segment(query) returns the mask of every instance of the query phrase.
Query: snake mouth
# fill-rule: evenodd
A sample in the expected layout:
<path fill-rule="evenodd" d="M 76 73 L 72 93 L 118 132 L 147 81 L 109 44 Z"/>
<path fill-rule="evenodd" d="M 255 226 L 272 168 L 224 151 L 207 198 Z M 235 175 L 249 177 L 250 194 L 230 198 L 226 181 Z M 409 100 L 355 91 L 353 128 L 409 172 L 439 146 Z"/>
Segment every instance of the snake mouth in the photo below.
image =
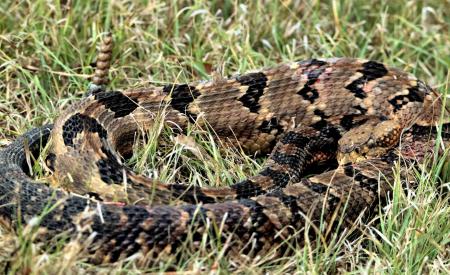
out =
<path fill-rule="evenodd" d="M 339 165 L 345 165 L 351 163 L 357 163 L 363 161 L 367 159 L 367 157 L 366 153 L 361 153 L 354 151 L 352 151 L 348 153 L 340 152 L 338 154 L 338 161 Z"/>
<path fill-rule="evenodd" d="M 362 161 L 366 161 L 367 159 L 376 158 L 383 156 L 389 149 L 382 147 L 370 143 L 363 146 L 354 148 L 353 150 L 346 151 L 340 150 L 337 157 L 339 165 L 343 165 L 351 163 L 357 163 Z"/>

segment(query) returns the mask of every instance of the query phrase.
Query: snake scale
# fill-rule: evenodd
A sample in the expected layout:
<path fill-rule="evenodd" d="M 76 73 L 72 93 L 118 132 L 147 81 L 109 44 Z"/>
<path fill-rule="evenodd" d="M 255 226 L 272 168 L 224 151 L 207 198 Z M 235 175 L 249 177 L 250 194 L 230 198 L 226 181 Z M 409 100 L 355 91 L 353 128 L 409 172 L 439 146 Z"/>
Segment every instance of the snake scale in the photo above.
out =
<path fill-rule="evenodd" d="M 301 244 L 306 234 L 293 234 L 311 224 L 315 229 L 309 235 L 326 234 L 340 227 L 350 226 L 364 213 L 372 213 L 387 198 L 394 176 L 392 166 L 399 157 L 416 161 L 435 147 L 435 140 L 438 136 L 447 146 L 450 141 L 450 127 L 441 117 L 448 118 L 440 96 L 423 82 L 409 74 L 374 61 L 346 58 L 302 60 L 225 79 L 186 84 L 172 84 L 159 87 L 136 88 L 123 91 L 92 91 L 61 114 L 53 124 L 29 131 L 0 152 L 0 216 L 13 225 L 29 221 L 51 207 L 40 219 L 39 227 L 45 237 L 64 232 L 74 234 L 81 231 L 93 238 L 89 251 L 94 262 L 112 262 L 137 253 L 149 255 L 173 251 L 190 235 L 195 241 L 214 224 L 220 227 L 221 237 L 232 236 L 230 249 L 242 253 L 261 253 L 294 237 Z M 151 129 L 156 115 L 162 112 L 167 125 L 182 132 L 191 123 L 210 126 L 222 141 L 237 142 L 249 153 L 270 154 L 262 170 L 256 175 L 224 188 L 203 188 L 181 184 L 165 184 L 136 174 L 123 164 L 123 157 L 130 154 L 138 131 Z M 27 150 L 36 156 L 50 138 L 51 145 L 46 164 L 53 170 L 53 177 L 63 190 L 37 183 L 28 176 Z M 338 166 L 306 178 L 313 168 L 337 161 Z M 72 193 L 97 195 L 98 202 Z M 440 135 L 435 127 L 439 122 L 442 129 Z"/>

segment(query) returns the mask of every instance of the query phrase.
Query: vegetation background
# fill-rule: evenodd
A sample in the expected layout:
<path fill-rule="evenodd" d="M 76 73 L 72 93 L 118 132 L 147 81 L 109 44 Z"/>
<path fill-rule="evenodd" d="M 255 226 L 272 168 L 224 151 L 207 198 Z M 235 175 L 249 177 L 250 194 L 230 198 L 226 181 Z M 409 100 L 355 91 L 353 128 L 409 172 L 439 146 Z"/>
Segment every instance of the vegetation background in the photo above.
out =
<path fill-rule="evenodd" d="M 319 57 L 349 56 L 378 60 L 413 73 L 443 93 L 449 91 L 450 45 L 450 0 L 408 1 L 394 0 L 302 1 L 298 0 L 252 1 L 135 1 L 127 0 L 93 1 L 49 0 L 20 1 L 6 0 L 0 2 L 0 147 L 6 145 L 15 137 L 29 129 L 52 121 L 67 105 L 81 97 L 86 90 L 92 73 L 98 44 L 105 32 L 111 30 L 114 35 L 115 45 L 110 87 L 119 89 L 149 83 L 184 82 L 234 74 L 289 61 Z M 31 243 L 29 235 L 2 230 L 0 234 L 1 262 L 11 272 L 20 272 L 25 274 L 94 272 L 113 273 L 178 270 L 193 273 L 207 272 L 282 273 L 420 273 L 450 273 L 450 217 L 449 197 L 436 192 L 438 171 L 433 167 L 418 173 L 419 188 L 413 192 L 395 191 L 391 202 L 378 217 L 379 224 L 358 227 L 363 232 L 357 239 L 340 234 L 332 244 L 304 248 L 293 246 L 293 257 L 230 258 L 223 256 L 219 246 L 215 252 L 182 250 L 178 256 L 161 259 L 144 269 L 134 260 L 101 267 L 86 264 L 83 248 L 70 243 L 55 250 Z M 209 164 L 195 159 L 193 151 L 174 146 L 168 152 L 177 157 L 167 158 L 156 150 L 156 142 L 147 144 L 132 164 L 142 173 L 153 174 L 157 171 L 162 179 L 170 180 L 177 176 L 174 167 L 182 167 L 192 172 L 186 178 L 199 184 L 206 182 L 221 182 L 227 184 L 256 172 L 260 164 L 239 154 L 239 149 L 224 154 L 219 153 L 209 135 L 193 131 L 192 141 L 204 148 Z"/>

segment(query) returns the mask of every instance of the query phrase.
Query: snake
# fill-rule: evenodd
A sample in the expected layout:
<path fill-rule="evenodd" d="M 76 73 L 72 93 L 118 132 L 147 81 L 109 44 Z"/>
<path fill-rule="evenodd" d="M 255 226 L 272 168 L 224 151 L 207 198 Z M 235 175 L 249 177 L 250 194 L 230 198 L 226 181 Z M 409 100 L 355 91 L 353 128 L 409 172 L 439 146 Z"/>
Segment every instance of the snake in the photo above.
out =
<path fill-rule="evenodd" d="M 425 160 L 427 155 L 450 144 L 450 125 L 444 98 L 435 90 L 411 74 L 375 61 L 342 57 L 336 58 L 301 60 L 230 77 L 197 82 L 127 89 L 122 91 L 101 89 L 91 90 L 81 99 L 67 108 L 50 124 L 30 130 L 0 151 L 0 217 L 15 228 L 20 224 L 36 222 L 43 240 L 62 234 L 90 237 L 89 258 L 95 263 L 115 262 L 136 254 L 155 256 L 176 251 L 188 237 L 201 241 L 203 232 L 220 231 L 215 238 L 233 241 L 228 250 L 240 253 L 264 253 L 276 246 L 294 240 L 302 245 L 306 236 L 328 236 L 341 228 L 351 227 L 362 215 L 371 215 L 385 203 L 393 189 L 395 163 L 401 159 L 415 164 Z M 225 144 L 237 144 L 248 154 L 267 156 L 267 160 L 257 174 L 225 187 L 202 187 L 180 183 L 166 183 L 137 174 L 124 161 L 132 152 L 138 133 L 152 130 L 159 114 L 163 114 L 163 123 L 181 135 L 192 124 L 211 128 Z M 50 149 L 45 162 L 52 171 L 52 183 L 43 184 L 30 177 L 29 160 L 37 157 L 46 144 Z M 310 228 L 306 234 L 295 233 Z"/>

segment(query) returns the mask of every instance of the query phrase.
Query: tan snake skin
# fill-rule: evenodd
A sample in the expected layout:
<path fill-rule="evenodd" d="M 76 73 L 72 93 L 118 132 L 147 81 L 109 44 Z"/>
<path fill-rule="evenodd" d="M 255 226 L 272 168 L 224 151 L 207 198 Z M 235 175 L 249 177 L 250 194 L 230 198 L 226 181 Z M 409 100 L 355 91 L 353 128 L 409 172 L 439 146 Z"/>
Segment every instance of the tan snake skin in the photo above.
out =
<path fill-rule="evenodd" d="M 414 76 L 374 61 L 345 58 L 303 60 L 222 80 L 117 91 L 94 91 L 69 108 L 55 121 L 51 134 L 52 149 L 46 162 L 54 172 L 54 181 L 66 190 L 81 194 L 95 194 L 100 200 L 125 202 L 125 206 L 103 202 L 96 206 L 90 205 L 90 200 L 58 191 L 52 196 L 53 189 L 35 185 L 23 172 L 23 145 L 18 141 L 0 153 L 0 173 L 1 203 L 9 205 L 0 210 L 1 215 L 11 221 L 39 214 L 47 204 L 61 200 L 57 207 L 42 219 L 41 227 L 51 234 L 64 231 L 74 232 L 80 219 L 86 224 L 88 233 L 96 232 L 91 251 L 95 262 L 115 261 L 138 252 L 145 254 L 172 251 L 186 238 L 191 224 L 198 234 L 204 232 L 210 222 L 222 224 L 224 233 L 237 236 L 235 250 L 253 240 L 251 251 L 262 252 L 292 235 L 293 231 L 304 228 L 307 223 L 318 225 L 322 222 L 329 228 L 335 228 L 337 214 L 344 214 L 344 225 L 350 225 L 364 210 L 371 214 L 378 204 L 385 201 L 393 175 L 392 166 L 400 151 L 408 155 L 412 150 L 422 157 L 433 147 L 437 133 L 434 127 L 443 117 L 448 121 L 448 113 L 442 114 L 443 104 L 437 93 Z M 210 126 L 222 140 L 239 143 L 249 153 L 270 154 L 261 172 L 229 187 L 219 188 L 201 188 L 178 184 L 164 184 L 136 174 L 124 165 L 122 156 L 130 155 L 137 131 L 150 129 L 157 114 L 162 112 L 166 124 L 182 132 L 190 122 Z M 48 138 L 49 128 L 26 134 L 32 148 L 39 146 L 39 138 Z M 312 168 L 338 160 L 336 169 L 305 178 Z M 444 122 L 442 135 L 446 144 L 450 141 L 450 127 Z M 178 205 L 172 207 L 166 203 L 175 199 Z M 399 148 L 401 137 L 404 142 Z"/>

